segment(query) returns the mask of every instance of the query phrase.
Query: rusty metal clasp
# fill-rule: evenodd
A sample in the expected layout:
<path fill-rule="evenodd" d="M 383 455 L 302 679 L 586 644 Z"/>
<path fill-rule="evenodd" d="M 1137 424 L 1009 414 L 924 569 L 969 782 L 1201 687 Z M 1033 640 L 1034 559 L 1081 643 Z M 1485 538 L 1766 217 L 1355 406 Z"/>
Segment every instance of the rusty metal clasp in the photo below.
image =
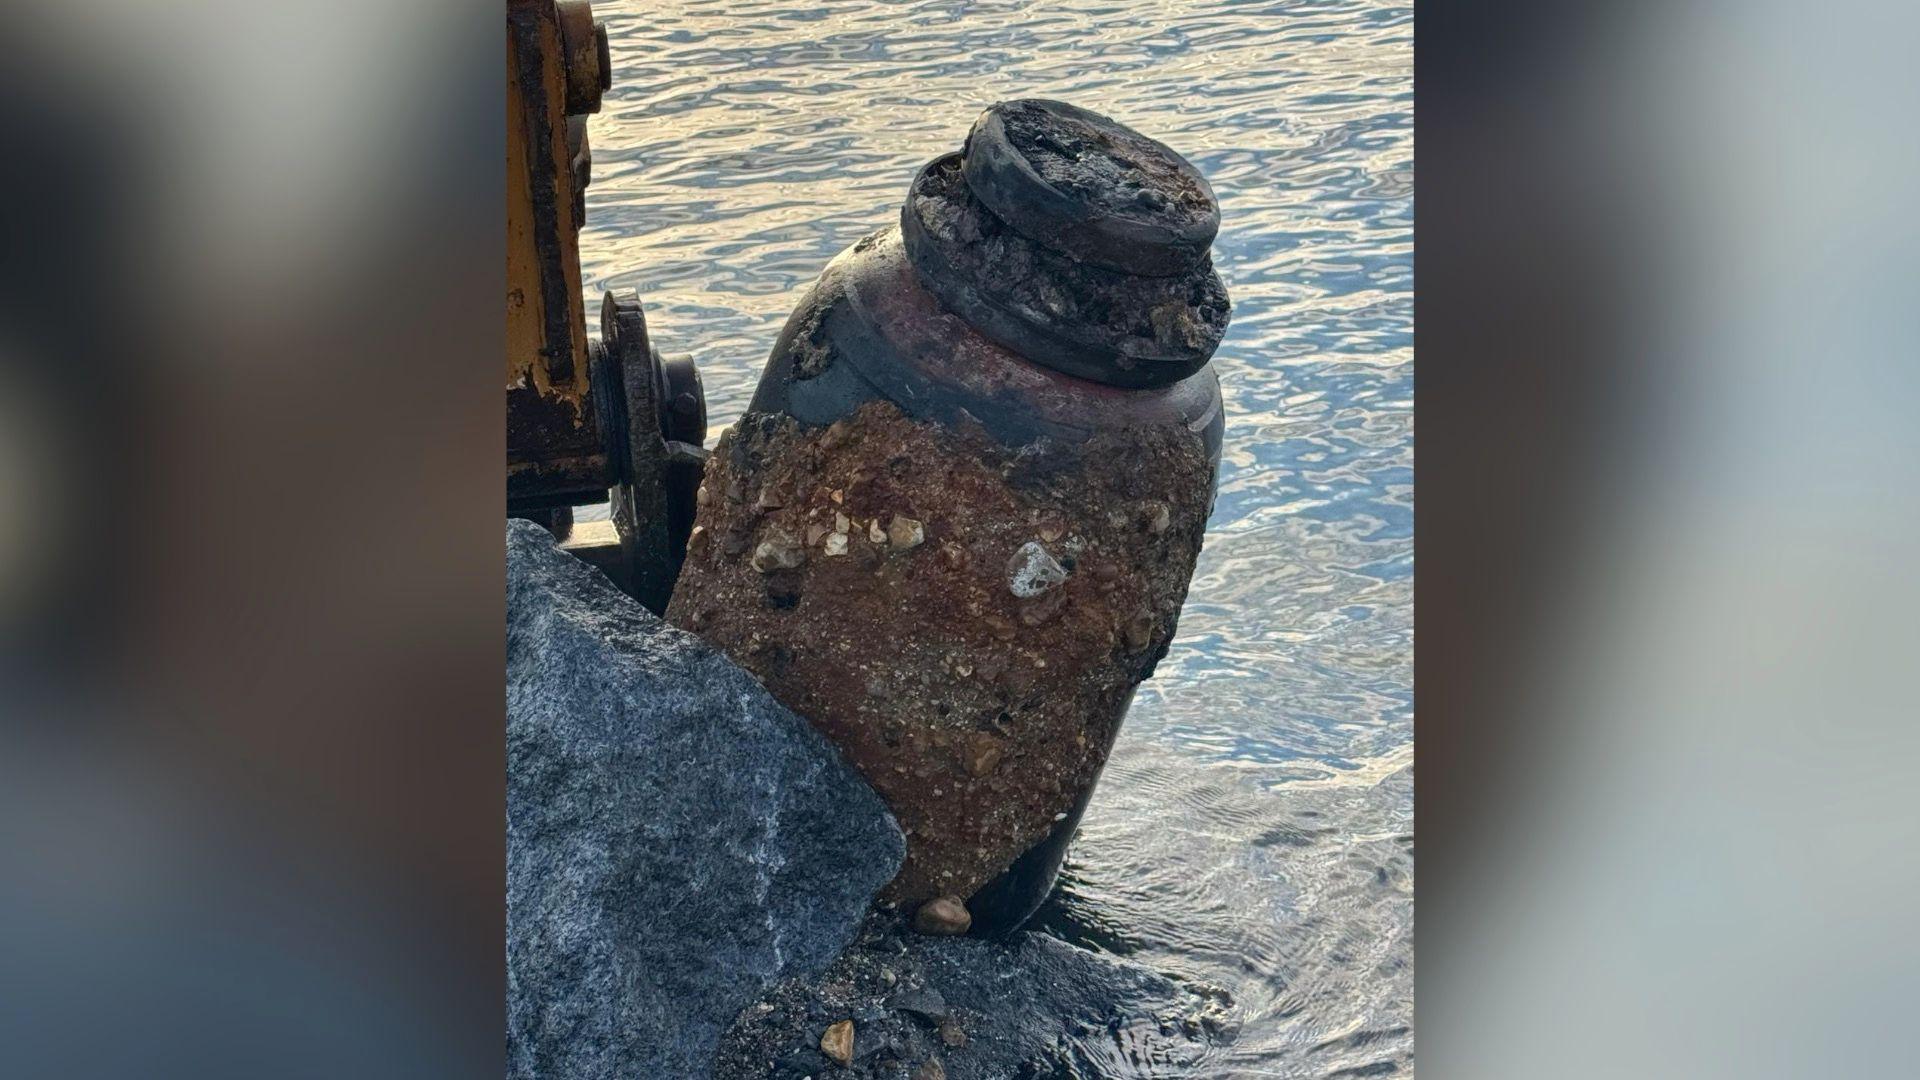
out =
<path fill-rule="evenodd" d="M 649 339 L 639 296 L 631 292 L 609 293 L 602 302 L 600 342 L 588 340 L 578 244 L 592 162 L 585 117 L 599 111 L 612 79 L 607 33 L 585 0 L 507 0 L 508 77 L 507 514 L 546 524 L 579 556 L 603 568 L 622 588 L 657 612 L 664 611 L 683 556 L 705 452 L 704 390 L 690 358 L 663 359 Z M 611 522 L 574 531 L 571 508 L 610 501 Z"/>

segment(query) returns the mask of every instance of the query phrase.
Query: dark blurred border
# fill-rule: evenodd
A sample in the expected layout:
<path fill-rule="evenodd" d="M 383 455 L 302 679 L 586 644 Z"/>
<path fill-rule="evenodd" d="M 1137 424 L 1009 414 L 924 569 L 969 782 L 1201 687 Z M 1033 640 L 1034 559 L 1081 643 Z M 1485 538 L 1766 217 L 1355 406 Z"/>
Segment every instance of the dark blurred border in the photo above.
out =
<path fill-rule="evenodd" d="M 1416 10 L 1416 142 L 1418 157 L 1416 252 L 1417 578 L 1416 641 L 1421 908 L 1462 884 L 1451 875 L 1464 870 L 1540 741 L 1553 739 L 1553 716 L 1521 717 L 1517 704 L 1525 675 L 1540 664 L 1544 628 L 1556 615 L 1599 484 L 1606 429 L 1641 392 L 1642 373 L 1616 333 L 1625 317 L 1617 287 L 1631 270 L 1631 219 L 1620 203 L 1633 198 L 1598 147 L 1583 95 L 1595 37 L 1631 16 L 1632 5 L 1514 3 L 1421 4 Z"/>
<path fill-rule="evenodd" d="M 0 82 L 0 485 L 1 799 L 0 951 L 9 968 L 0 1019 L 10 1074 L 82 1076 L 498 1076 L 503 1045 L 502 438 L 500 389 L 504 106 L 499 9 L 460 3 L 88 3 L 11 10 Z"/>
<path fill-rule="evenodd" d="M 1416 660 L 1420 1068 L 1432 1077 L 1468 1075 L 1503 1056 L 1498 1048 L 1461 1049 L 1446 1033 L 1479 1006 L 1447 968 L 1463 951 L 1485 946 L 1476 879 L 1513 839 L 1511 815 L 1530 803 L 1529 772 L 1562 735 L 1565 713 L 1525 709 L 1530 680 L 1546 662 L 1569 583 L 1579 578 L 1580 539 L 1592 525 L 1608 423 L 1640 389 L 1641 373 L 1618 346 L 1626 220 L 1615 200 L 1627 198 L 1585 122 L 1589 47 L 1608 25 L 1631 17 L 1632 4 L 1424 3 L 1416 7 L 1416 143 L 1418 159 L 1416 242 Z"/>
<path fill-rule="evenodd" d="M 1920 8 L 1872 0 L 1823 4 L 1678 2 L 1420 4 L 1416 19 L 1417 529 L 1416 674 L 1420 1069 L 1430 1078 L 1891 1075 L 1912 1071 L 1902 1012 L 1920 988 L 1910 902 L 1920 878 L 1911 778 L 1920 758 L 1910 676 L 1920 530 L 1920 367 L 1914 364 L 1913 179 L 1920 164 L 1910 118 L 1920 79 L 1910 55 Z"/>

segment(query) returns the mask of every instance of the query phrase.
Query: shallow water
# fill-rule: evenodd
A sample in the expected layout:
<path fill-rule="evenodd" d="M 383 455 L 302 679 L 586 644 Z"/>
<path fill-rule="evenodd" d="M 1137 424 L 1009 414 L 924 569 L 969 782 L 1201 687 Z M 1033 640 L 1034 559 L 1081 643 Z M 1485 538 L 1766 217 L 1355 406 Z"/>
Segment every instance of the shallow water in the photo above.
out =
<path fill-rule="evenodd" d="M 1234 296 L 1233 322 L 1216 358 L 1229 413 L 1219 498 L 1174 649 L 1141 691 L 1074 847 L 1062 889 L 1040 918 L 1044 930 L 1230 991 L 1241 1035 L 1200 1070 L 1207 1077 L 1412 1075 L 1412 8 L 1379 3 L 1088 2 L 1048 3 L 701 2 L 663 5 L 598 0 L 612 42 L 616 84 L 590 128 L 595 168 L 583 245 L 590 311 L 606 288 L 639 289 L 657 345 L 698 360 L 716 428 L 737 418 L 797 293 L 836 252 L 893 218 L 915 169 L 957 146 L 980 108 L 999 98 L 1047 95 L 1102 111 L 1179 149 L 1206 173 L 1223 206 L 1215 263 Z"/>

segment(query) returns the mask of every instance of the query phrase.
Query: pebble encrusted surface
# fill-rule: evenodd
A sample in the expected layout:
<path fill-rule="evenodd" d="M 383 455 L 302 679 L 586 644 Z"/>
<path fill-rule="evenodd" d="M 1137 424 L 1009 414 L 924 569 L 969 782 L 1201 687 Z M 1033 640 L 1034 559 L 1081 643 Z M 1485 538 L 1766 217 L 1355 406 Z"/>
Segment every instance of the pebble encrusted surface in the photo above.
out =
<path fill-rule="evenodd" d="M 1002 941 L 921 937 L 906 929 L 895 915 L 876 911 L 844 955 L 819 979 L 786 981 L 740 1014 L 725 1036 L 714 1076 L 719 1080 L 1003 1080 L 1019 1077 L 1101 1080 L 1116 1075 L 1187 1075 L 1202 1076 L 1208 1050 L 1233 1040 L 1230 997 L 1219 988 L 1175 982 L 1137 965 L 1096 954 L 1043 935 L 1020 933 Z M 852 1037 L 845 1064 L 828 1055 L 840 1049 L 842 1031 Z"/>
<path fill-rule="evenodd" d="M 1200 546 L 1209 505 L 1211 467 L 1198 435 L 1178 425 L 1101 434 L 1078 446 L 1041 441 L 1015 450 L 998 445 L 979 430 L 910 420 L 888 402 L 873 402 L 827 428 L 807 428 L 789 418 L 750 413 L 724 436 L 709 465 L 689 556 L 667 617 L 715 644 L 829 736 L 887 801 L 908 837 L 907 863 L 884 896 L 908 905 L 945 894 L 966 899 L 1047 834 L 1098 776 L 1132 689 L 1167 650 Z"/>
<path fill-rule="evenodd" d="M 713 648 L 659 620 L 529 522 L 511 521 L 507 530 L 507 867 L 508 1077 L 696 1077 L 708 1075 L 721 1033 L 739 1010 L 777 980 L 820 972 L 853 936 L 876 891 L 893 876 L 903 855 L 903 839 L 880 800 L 824 739 Z"/>

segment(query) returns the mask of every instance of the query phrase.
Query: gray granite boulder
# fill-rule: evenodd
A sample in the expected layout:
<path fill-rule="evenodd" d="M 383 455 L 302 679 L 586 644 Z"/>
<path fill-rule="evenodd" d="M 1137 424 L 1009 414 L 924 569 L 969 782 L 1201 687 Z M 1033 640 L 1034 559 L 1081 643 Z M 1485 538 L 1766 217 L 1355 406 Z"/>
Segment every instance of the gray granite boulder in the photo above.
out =
<path fill-rule="evenodd" d="M 1127 961 L 1092 952 L 1044 934 L 1025 931 L 1000 940 L 918 936 L 893 913 L 875 912 L 847 951 L 820 977 L 788 979 L 741 1013 L 724 1038 L 715 1080 L 1023 1080 L 1117 1080 L 1135 1077 L 1211 1076 L 1215 1052 L 1233 1041 L 1237 1028 L 1229 995 L 1215 986 L 1177 981 Z M 853 1058 L 847 1066 L 830 1063 L 818 1046 L 826 1027 L 847 1019 L 854 1023 Z"/>
<path fill-rule="evenodd" d="M 708 1076 L 720 1036 L 739 1011 L 778 980 L 821 972 L 852 938 L 878 889 L 894 876 L 905 853 L 902 836 L 880 800 L 807 723 L 778 704 L 747 674 L 692 636 L 670 627 L 614 588 L 602 574 L 554 547 L 550 533 L 528 522 L 508 522 L 507 680 L 507 881 L 508 1077 L 555 1080 Z"/>

